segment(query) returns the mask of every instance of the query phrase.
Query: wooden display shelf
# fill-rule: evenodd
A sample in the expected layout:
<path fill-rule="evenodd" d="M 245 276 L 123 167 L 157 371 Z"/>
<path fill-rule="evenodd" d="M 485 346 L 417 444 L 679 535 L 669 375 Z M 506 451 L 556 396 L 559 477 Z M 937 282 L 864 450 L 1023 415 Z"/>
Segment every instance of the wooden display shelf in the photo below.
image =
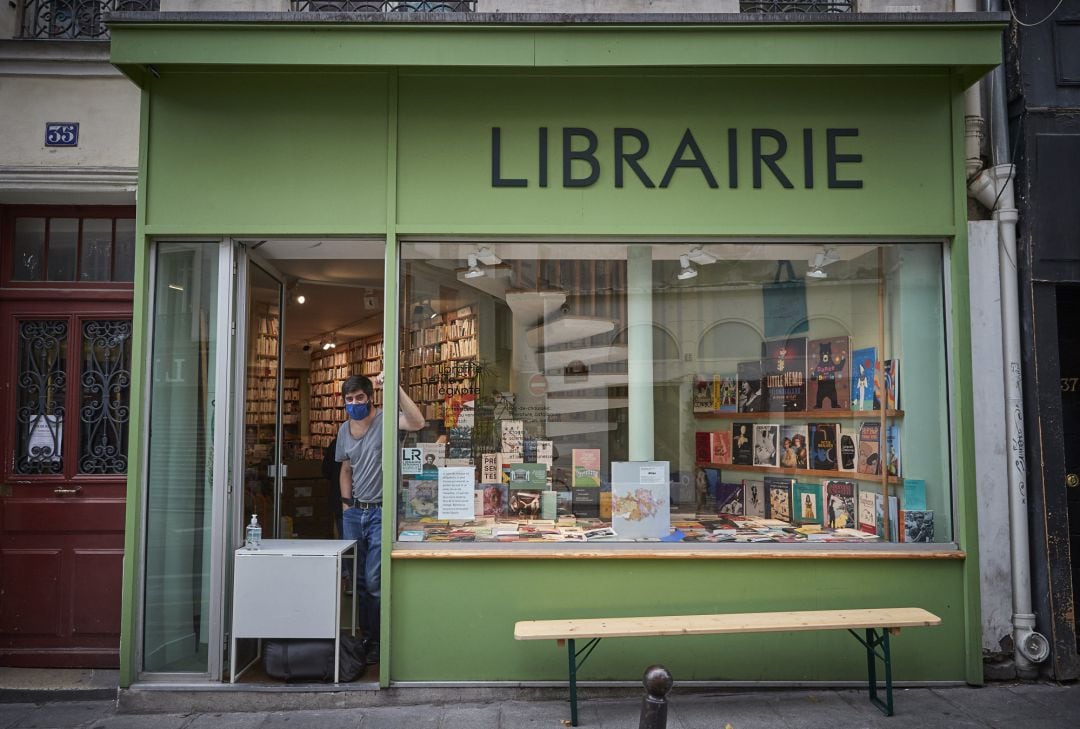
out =
<path fill-rule="evenodd" d="M 819 477 L 829 479 L 865 481 L 880 483 L 884 480 L 884 476 L 861 473 L 854 471 L 807 469 L 745 465 L 723 464 L 708 462 L 696 462 L 697 466 L 759 473 L 771 475 Z M 890 481 L 899 482 L 901 477 L 889 476 Z"/>
<path fill-rule="evenodd" d="M 832 418 L 848 419 L 865 418 L 872 419 L 882 417 L 882 410 L 840 410 L 823 409 L 819 410 L 791 411 L 695 413 L 693 414 L 696 419 L 753 420 L 760 418 L 794 418 L 827 422 Z M 904 411 L 890 409 L 885 411 L 885 418 L 904 418 Z"/>

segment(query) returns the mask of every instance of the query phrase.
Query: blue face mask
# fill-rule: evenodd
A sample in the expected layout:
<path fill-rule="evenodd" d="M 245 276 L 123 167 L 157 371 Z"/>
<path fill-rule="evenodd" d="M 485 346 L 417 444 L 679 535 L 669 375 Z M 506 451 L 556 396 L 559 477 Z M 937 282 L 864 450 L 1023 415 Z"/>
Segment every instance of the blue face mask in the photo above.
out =
<path fill-rule="evenodd" d="M 363 420 L 368 416 L 370 409 L 370 403 L 347 403 L 345 406 L 348 417 L 353 420 Z"/>

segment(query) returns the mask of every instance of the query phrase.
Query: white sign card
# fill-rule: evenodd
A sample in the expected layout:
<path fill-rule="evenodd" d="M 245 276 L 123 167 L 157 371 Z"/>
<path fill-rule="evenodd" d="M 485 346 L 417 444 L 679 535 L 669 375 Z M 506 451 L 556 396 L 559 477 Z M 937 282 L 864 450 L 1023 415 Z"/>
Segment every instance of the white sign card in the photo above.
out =
<path fill-rule="evenodd" d="M 667 482 L 667 477 L 666 470 L 658 465 L 645 465 L 640 467 L 639 472 L 639 480 L 642 485 L 650 485 L 663 484 Z"/>
<path fill-rule="evenodd" d="M 26 456 L 37 462 L 45 461 L 60 462 L 62 440 L 59 434 L 62 422 L 59 416 L 39 415 L 32 420 L 28 427 L 29 433 Z"/>
<path fill-rule="evenodd" d="M 471 467 L 448 467 L 440 468 L 438 474 L 438 518 L 449 520 L 475 520 L 475 503 L 474 499 L 475 479 L 475 468 Z"/>
<path fill-rule="evenodd" d="M 417 447 L 407 447 L 401 449 L 401 471 L 402 475 L 414 475 L 422 473 L 423 459 L 423 450 Z"/>

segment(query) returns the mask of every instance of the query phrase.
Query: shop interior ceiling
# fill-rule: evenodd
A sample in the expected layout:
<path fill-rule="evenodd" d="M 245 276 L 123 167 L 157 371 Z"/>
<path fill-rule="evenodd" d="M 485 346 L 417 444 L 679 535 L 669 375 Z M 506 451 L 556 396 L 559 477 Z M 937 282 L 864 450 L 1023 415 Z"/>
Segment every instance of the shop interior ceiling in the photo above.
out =
<path fill-rule="evenodd" d="M 246 242 L 284 276 L 287 290 L 284 342 L 287 351 L 298 352 L 307 344 L 314 350 L 332 333 L 340 343 L 381 332 L 383 319 L 383 240 L 328 239 L 277 239 Z M 405 248 L 406 260 L 424 260 L 430 265 L 412 268 L 417 273 L 427 270 L 426 280 L 414 280 L 410 299 L 423 298 L 438 313 L 469 304 L 468 290 L 478 290 L 503 300 L 512 286 L 511 278 L 486 276 L 461 282 L 454 274 L 480 245 L 489 247 L 506 260 L 550 259 L 555 243 L 519 242 L 419 242 Z M 681 253 L 699 246 L 724 262 L 767 265 L 783 260 L 793 260 L 800 275 L 805 271 L 807 257 L 822 244 L 735 243 L 699 243 L 691 241 L 674 241 L 655 246 L 653 253 L 654 260 L 677 262 Z M 835 244 L 840 260 L 853 265 L 835 267 L 839 279 L 865 275 L 862 264 L 876 265 L 876 246 L 864 244 Z M 617 260 L 626 256 L 627 243 L 615 243 L 592 246 L 574 246 L 574 259 Z M 749 272 L 745 266 L 717 266 L 714 275 L 692 282 L 697 287 L 708 283 L 734 285 Z M 268 291 L 256 294 L 262 300 L 271 301 L 275 293 Z M 305 296 L 305 304 L 297 303 L 299 293 Z M 756 271 L 748 277 L 759 283 Z M 717 275 L 725 268 L 728 276 Z"/>

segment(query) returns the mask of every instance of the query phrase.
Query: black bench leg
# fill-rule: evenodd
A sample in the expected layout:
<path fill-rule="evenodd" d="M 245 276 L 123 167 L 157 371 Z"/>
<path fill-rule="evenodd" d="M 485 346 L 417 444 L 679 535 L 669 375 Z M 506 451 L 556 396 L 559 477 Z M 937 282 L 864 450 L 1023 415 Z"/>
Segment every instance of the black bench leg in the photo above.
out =
<path fill-rule="evenodd" d="M 577 671 L 600 641 L 600 638 L 594 638 L 582 647 L 580 661 L 578 653 L 575 649 L 575 639 L 567 639 L 569 678 L 569 691 L 571 714 L 571 726 L 578 727 L 577 692 L 576 680 Z"/>

